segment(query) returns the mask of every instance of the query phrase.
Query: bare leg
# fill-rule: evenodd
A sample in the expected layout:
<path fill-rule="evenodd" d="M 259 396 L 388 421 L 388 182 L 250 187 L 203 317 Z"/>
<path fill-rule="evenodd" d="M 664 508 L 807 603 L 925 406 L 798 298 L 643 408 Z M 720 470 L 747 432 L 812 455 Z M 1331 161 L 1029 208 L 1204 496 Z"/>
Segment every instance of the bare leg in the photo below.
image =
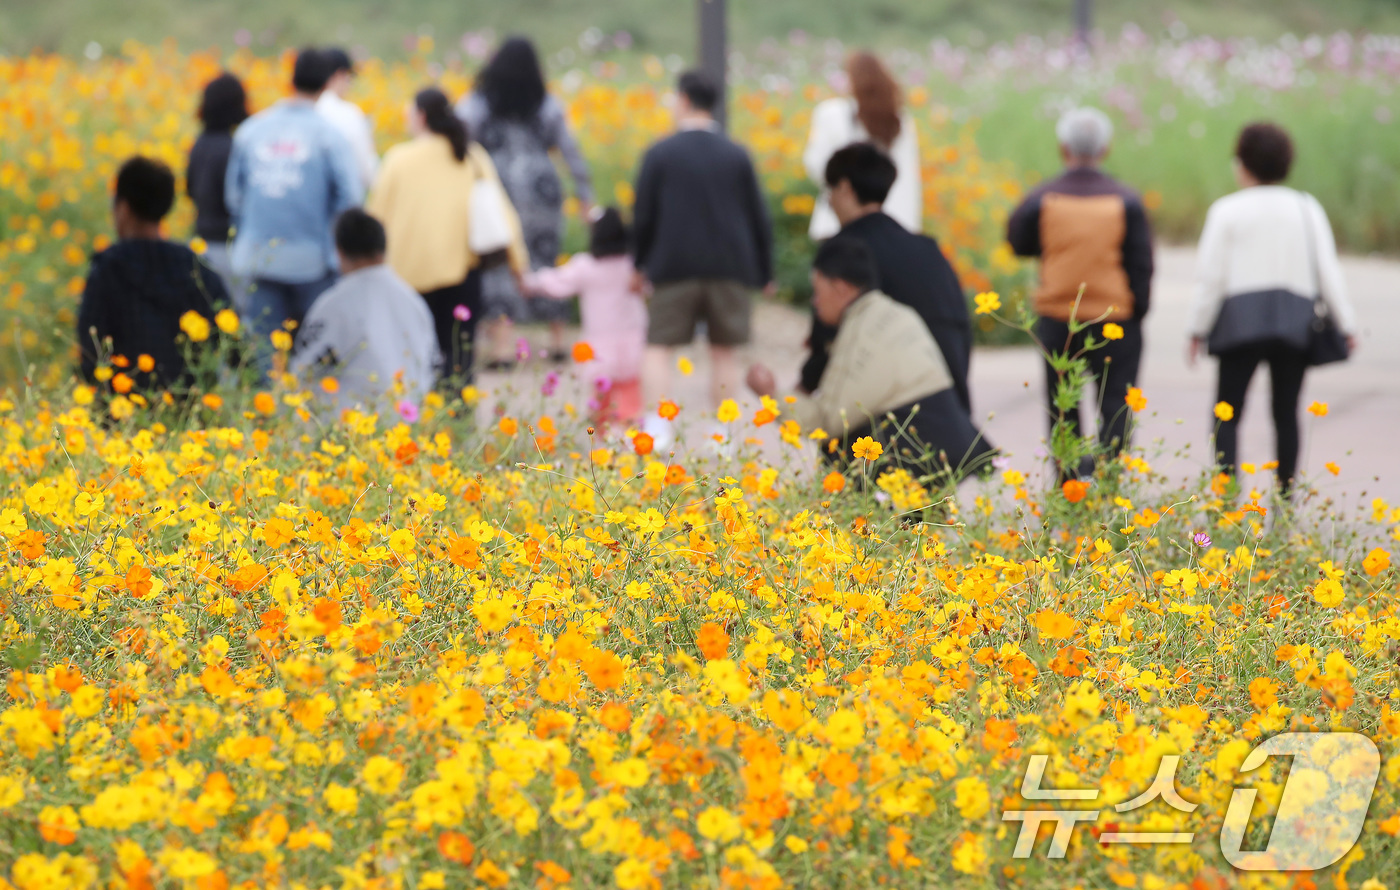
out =
<path fill-rule="evenodd" d="M 491 359 L 497 361 L 512 361 L 515 356 L 514 345 L 511 340 L 514 325 L 508 316 L 503 316 L 488 322 L 488 329 Z"/>
<path fill-rule="evenodd" d="M 737 398 L 740 392 L 740 363 L 736 347 L 713 345 L 709 347 L 712 365 L 712 389 L 711 393 L 712 407 L 716 408 L 725 398 Z"/>
<path fill-rule="evenodd" d="M 647 345 L 644 353 L 641 377 L 642 383 L 642 416 L 654 414 L 661 399 L 669 394 L 673 353 L 672 347 Z"/>
<path fill-rule="evenodd" d="M 549 323 L 551 342 L 551 350 L 555 353 L 566 353 L 565 340 L 565 326 L 562 321 L 554 320 Z"/>

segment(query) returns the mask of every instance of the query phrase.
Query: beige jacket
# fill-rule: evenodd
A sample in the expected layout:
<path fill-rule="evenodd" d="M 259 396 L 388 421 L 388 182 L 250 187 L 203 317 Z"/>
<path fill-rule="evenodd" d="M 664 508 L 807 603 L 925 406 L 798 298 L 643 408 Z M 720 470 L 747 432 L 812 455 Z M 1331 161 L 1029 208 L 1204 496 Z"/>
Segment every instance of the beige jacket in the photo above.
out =
<path fill-rule="evenodd" d="M 809 396 L 799 395 L 793 413 L 806 431 L 818 426 L 832 435 L 867 425 L 890 411 L 952 387 L 953 381 L 941 351 L 917 312 L 876 290 L 859 297 L 844 313 L 830 351 L 830 358 L 818 390 Z"/>

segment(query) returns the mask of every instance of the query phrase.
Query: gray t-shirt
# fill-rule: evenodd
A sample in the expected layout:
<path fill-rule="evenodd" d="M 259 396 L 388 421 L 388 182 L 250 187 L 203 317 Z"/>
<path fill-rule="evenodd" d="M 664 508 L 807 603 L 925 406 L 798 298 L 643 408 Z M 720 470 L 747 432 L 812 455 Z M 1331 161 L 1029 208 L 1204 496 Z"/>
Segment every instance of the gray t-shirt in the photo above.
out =
<path fill-rule="evenodd" d="M 304 381 L 329 375 L 339 382 L 338 392 L 327 395 L 315 384 L 311 388 L 327 396 L 336 410 L 358 406 L 368 410 L 393 410 L 404 400 L 416 409 L 433 384 L 440 359 L 432 314 L 423 298 L 384 263 L 349 272 L 315 301 L 299 330 L 290 370 Z M 395 385 L 401 374 L 402 392 L 395 394 Z"/>

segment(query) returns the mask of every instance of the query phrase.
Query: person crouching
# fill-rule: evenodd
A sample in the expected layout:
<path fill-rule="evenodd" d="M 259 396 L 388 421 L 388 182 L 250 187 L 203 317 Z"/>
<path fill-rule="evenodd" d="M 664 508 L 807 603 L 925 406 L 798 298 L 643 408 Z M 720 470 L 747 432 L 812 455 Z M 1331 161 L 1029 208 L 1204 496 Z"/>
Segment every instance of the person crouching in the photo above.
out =
<path fill-rule="evenodd" d="M 300 328 L 289 369 L 299 379 L 320 378 L 320 389 L 336 409 L 358 407 L 368 410 L 393 408 L 408 421 L 416 419 L 421 399 L 433 384 L 440 357 L 432 315 L 424 299 L 385 263 L 386 237 L 382 223 L 363 210 L 352 207 L 337 218 L 334 235 L 342 276 L 314 302 Z"/>
<path fill-rule="evenodd" d="M 951 373 L 936 342 L 916 310 L 897 302 L 875 288 L 876 270 L 869 248 L 852 237 L 838 236 L 819 248 L 812 269 L 813 306 L 820 321 L 837 328 L 820 386 L 809 395 L 795 394 L 792 411 L 804 430 L 823 429 L 831 437 L 823 453 L 827 460 L 840 465 L 851 459 L 851 444 L 867 435 L 881 443 L 893 462 L 922 475 L 954 480 L 986 465 L 995 452 L 959 402 Z M 757 363 L 748 372 L 748 386 L 759 396 L 775 394 L 773 372 Z"/>

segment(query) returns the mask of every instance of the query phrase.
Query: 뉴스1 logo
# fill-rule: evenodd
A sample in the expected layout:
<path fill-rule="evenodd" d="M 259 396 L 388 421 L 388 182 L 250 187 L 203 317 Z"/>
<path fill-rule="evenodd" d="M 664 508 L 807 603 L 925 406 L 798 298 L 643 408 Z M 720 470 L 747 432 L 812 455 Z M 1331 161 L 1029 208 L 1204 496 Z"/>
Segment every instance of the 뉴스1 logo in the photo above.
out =
<path fill-rule="evenodd" d="M 1257 789 L 1236 787 L 1231 795 L 1220 833 L 1221 853 L 1230 864 L 1243 871 L 1316 871 L 1337 862 L 1350 851 L 1359 838 L 1381 767 L 1380 753 L 1371 739 L 1357 733 L 1285 733 L 1258 744 L 1238 767 L 1241 774 L 1256 770 L 1272 756 L 1293 758 L 1265 849 L 1258 851 L 1241 850 Z M 1022 822 L 1012 858 L 1025 860 L 1032 853 L 1041 824 L 1055 823 L 1048 850 L 1048 858 L 1063 858 L 1077 822 L 1095 822 L 1100 810 L 1004 810 L 1003 821 Z M 1114 806 L 1116 813 L 1127 813 L 1159 798 L 1171 808 L 1190 814 L 1200 805 L 1182 799 L 1174 783 L 1180 755 L 1163 756 L 1156 777 L 1140 795 Z M 1096 800 L 1098 789 L 1048 789 L 1041 787 L 1049 755 L 1031 755 L 1020 791 L 1025 800 Z M 1104 844 L 1180 844 L 1192 842 L 1195 832 L 1105 832 L 1097 839 Z"/>

